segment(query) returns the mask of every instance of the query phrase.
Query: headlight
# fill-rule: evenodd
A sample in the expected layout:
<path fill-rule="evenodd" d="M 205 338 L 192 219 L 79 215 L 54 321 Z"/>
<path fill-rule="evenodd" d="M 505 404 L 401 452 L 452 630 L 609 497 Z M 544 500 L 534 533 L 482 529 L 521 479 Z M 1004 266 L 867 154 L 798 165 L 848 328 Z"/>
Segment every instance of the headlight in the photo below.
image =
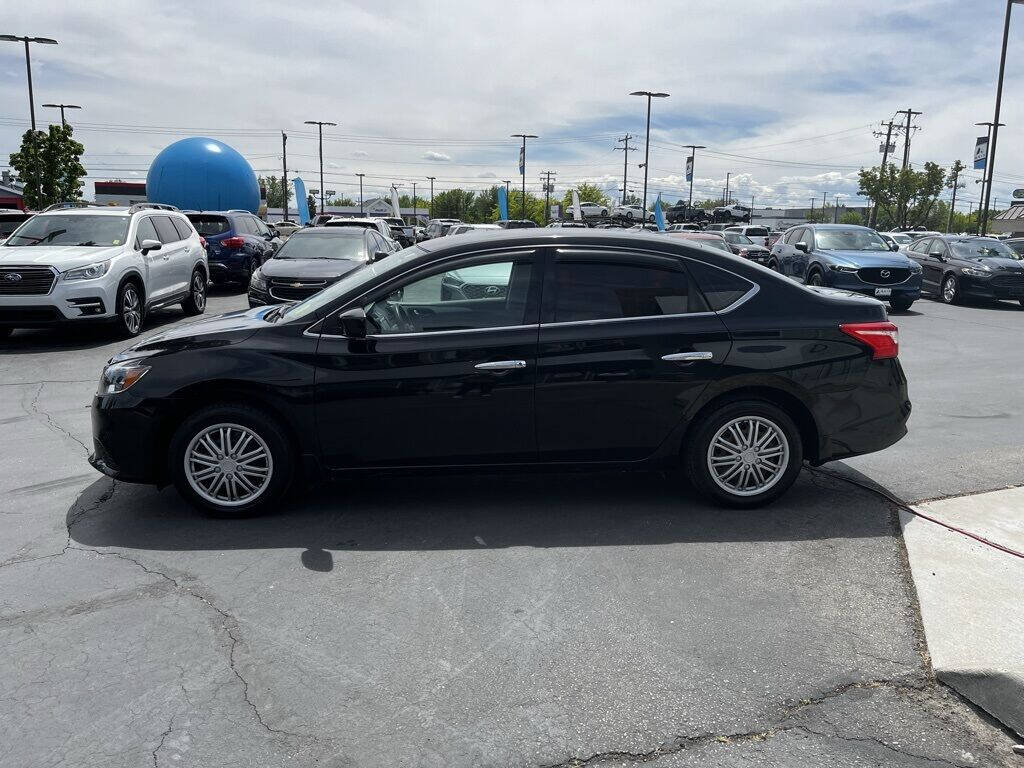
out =
<path fill-rule="evenodd" d="M 142 365 L 135 361 L 127 361 L 119 363 L 114 363 L 105 367 L 102 373 L 98 389 L 98 394 L 103 395 L 120 393 L 130 388 L 150 370 L 150 366 Z"/>
<path fill-rule="evenodd" d="M 990 270 L 982 268 L 962 267 L 961 270 L 962 273 L 973 277 L 986 278 L 993 276 Z"/>
<path fill-rule="evenodd" d="M 267 291 L 267 284 L 266 279 L 261 270 L 262 269 L 258 269 L 251 275 L 250 287 L 259 291 Z"/>
<path fill-rule="evenodd" d="M 918 274 L 922 272 L 922 265 L 915 261 L 911 261 L 910 269 L 911 273 Z"/>
<path fill-rule="evenodd" d="M 62 279 L 66 281 L 90 279 L 98 278 L 103 276 L 109 271 L 110 265 L 110 260 L 99 262 L 83 267 L 73 269 L 63 273 Z"/>
<path fill-rule="evenodd" d="M 842 265 L 836 264 L 832 264 L 829 268 L 833 271 L 848 273 L 856 273 L 859 268 L 854 266 Z"/>

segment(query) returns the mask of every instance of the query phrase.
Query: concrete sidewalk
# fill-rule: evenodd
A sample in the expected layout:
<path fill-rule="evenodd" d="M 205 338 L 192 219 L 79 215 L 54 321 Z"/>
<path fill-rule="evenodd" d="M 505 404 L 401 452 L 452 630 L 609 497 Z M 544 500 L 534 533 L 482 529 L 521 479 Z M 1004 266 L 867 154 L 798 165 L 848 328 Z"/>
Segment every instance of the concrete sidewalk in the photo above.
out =
<path fill-rule="evenodd" d="M 900 518 L 919 601 L 926 638 L 936 676 L 1018 733 L 1024 735 L 1024 560 L 902 510 Z M 939 521 L 968 531 L 1016 551 L 1024 551 L 1024 487 L 918 504 L 913 508 Z"/>

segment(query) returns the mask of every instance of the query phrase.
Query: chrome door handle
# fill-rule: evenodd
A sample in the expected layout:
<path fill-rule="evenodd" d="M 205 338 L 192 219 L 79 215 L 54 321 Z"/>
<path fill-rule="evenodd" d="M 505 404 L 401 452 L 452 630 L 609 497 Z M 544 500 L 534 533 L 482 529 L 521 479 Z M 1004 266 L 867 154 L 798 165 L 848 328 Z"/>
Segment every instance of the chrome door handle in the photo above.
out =
<path fill-rule="evenodd" d="M 713 353 L 709 351 L 694 351 L 692 352 L 684 352 L 671 354 L 662 356 L 661 360 L 672 362 L 688 362 L 705 361 L 713 359 Z"/>
<path fill-rule="evenodd" d="M 527 364 L 526 360 L 506 360 L 502 361 L 497 361 L 481 363 L 474 365 L 475 369 L 490 371 L 503 371 L 526 368 Z"/>

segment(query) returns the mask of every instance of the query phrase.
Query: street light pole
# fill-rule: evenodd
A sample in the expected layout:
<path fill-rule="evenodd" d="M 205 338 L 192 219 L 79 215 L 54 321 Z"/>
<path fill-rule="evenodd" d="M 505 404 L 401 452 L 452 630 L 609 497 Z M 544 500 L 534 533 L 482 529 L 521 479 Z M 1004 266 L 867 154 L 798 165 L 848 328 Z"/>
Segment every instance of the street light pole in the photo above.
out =
<path fill-rule="evenodd" d="M 688 211 L 692 210 L 693 178 L 695 174 L 695 150 L 698 148 L 707 148 L 703 145 L 684 145 L 691 149 L 690 162 L 689 198 L 688 203 Z"/>
<path fill-rule="evenodd" d="M 648 177 L 649 150 L 650 128 L 651 98 L 665 98 L 669 96 L 668 93 L 644 91 L 636 91 L 629 94 L 635 96 L 645 96 L 647 100 L 645 150 L 644 173 L 642 217 L 646 223 L 647 208 L 646 210 Z"/>
<path fill-rule="evenodd" d="M 56 108 L 60 110 L 62 127 L 67 127 L 67 123 L 65 117 L 65 109 L 81 109 L 80 105 L 57 103 L 48 103 L 41 105 L 45 108 Z"/>
<path fill-rule="evenodd" d="M 359 177 L 359 197 L 360 215 L 363 215 L 364 211 L 363 202 L 363 177 L 366 175 L 363 173 L 359 173 L 355 174 Z"/>
<path fill-rule="evenodd" d="M 1012 5 L 1023 0 L 1007 0 L 1005 15 L 994 113 L 991 130 L 991 138 L 986 166 L 989 181 L 985 188 L 982 213 L 979 234 L 984 235 L 986 233 L 996 150 L 1001 107 L 1001 103 L 1009 29 Z"/>
<path fill-rule="evenodd" d="M 417 221 L 417 215 L 416 192 L 416 182 L 412 182 L 413 192 L 413 205 L 414 209 L 413 222 L 414 227 Z"/>
<path fill-rule="evenodd" d="M 432 221 L 433 217 L 433 209 L 434 187 L 434 182 L 436 177 L 430 176 L 426 178 L 430 181 L 430 200 L 429 217 Z"/>
<path fill-rule="evenodd" d="M 36 131 L 36 123 L 34 109 L 34 101 L 30 55 L 30 43 L 34 43 L 50 45 L 56 45 L 57 41 L 50 38 L 8 35 L 0 35 L 0 41 L 15 42 L 22 42 L 24 45 L 30 110 L 31 130 Z"/>
<path fill-rule="evenodd" d="M 324 126 L 336 127 L 338 124 L 327 121 L 320 121 L 306 120 L 305 124 L 318 125 L 319 147 L 319 164 L 320 190 L 320 212 L 323 213 L 325 208 L 323 170 L 323 146 L 322 141 L 323 137 L 322 130 Z"/>
<path fill-rule="evenodd" d="M 288 220 L 288 207 L 289 193 L 287 181 L 287 156 L 286 152 L 287 138 L 287 134 L 282 130 L 282 169 L 283 171 L 281 187 L 283 195 L 283 212 L 282 221 Z"/>
<path fill-rule="evenodd" d="M 727 172 L 725 191 L 724 197 L 723 204 L 727 206 L 729 205 L 730 189 L 730 182 L 731 172 Z"/>
<path fill-rule="evenodd" d="M 526 134 L 512 134 L 511 137 L 518 137 L 522 139 L 521 158 L 522 194 L 522 206 L 521 204 L 522 219 L 526 220 L 526 199 L 525 195 L 526 161 L 526 140 L 529 138 L 538 138 L 538 135 Z"/>

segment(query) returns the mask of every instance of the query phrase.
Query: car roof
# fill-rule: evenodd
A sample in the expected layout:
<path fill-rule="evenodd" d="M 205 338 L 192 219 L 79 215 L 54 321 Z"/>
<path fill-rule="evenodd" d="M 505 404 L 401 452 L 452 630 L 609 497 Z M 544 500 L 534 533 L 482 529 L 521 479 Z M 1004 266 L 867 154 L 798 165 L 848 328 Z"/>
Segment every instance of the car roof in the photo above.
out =
<path fill-rule="evenodd" d="M 350 237 L 361 236 L 365 233 L 366 228 L 344 227 L 310 226 L 312 227 L 302 227 L 293 234 L 300 235 L 305 235 L 309 233 L 328 234 L 332 236 Z"/>
<path fill-rule="evenodd" d="M 37 213 L 38 216 L 46 216 L 55 214 L 68 215 L 85 215 L 89 214 L 110 215 L 118 215 L 123 216 L 128 214 L 129 208 L 125 206 L 90 206 L 88 207 L 79 207 L 59 208 L 49 211 Z M 176 213 L 176 211 L 160 211 L 164 213 Z"/>
<path fill-rule="evenodd" d="M 875 231 L 868 227 L 861 225 L 845 224 L 823 223 L 815 223 L 803 225 L 817 229 L 827 230 L 831 229 L 843 230 L 856 229 Z"/>
<path fill-rule="evenodd" d="M 717 240 L 724 239 L 721 234 L 701 231 L 683 230 L 675 230 L 668 233 L 671 236 L 683 239 L 706 240 Z"/>
<path fill-rule="evenodd" d="M 377 222 L 383 220 L 378 218 L 364 217 L 347 217 L 335 216 L 328 220 L 331 221 L 337 221 L 358 224 L 368 224 L 376 226 Z"/>

